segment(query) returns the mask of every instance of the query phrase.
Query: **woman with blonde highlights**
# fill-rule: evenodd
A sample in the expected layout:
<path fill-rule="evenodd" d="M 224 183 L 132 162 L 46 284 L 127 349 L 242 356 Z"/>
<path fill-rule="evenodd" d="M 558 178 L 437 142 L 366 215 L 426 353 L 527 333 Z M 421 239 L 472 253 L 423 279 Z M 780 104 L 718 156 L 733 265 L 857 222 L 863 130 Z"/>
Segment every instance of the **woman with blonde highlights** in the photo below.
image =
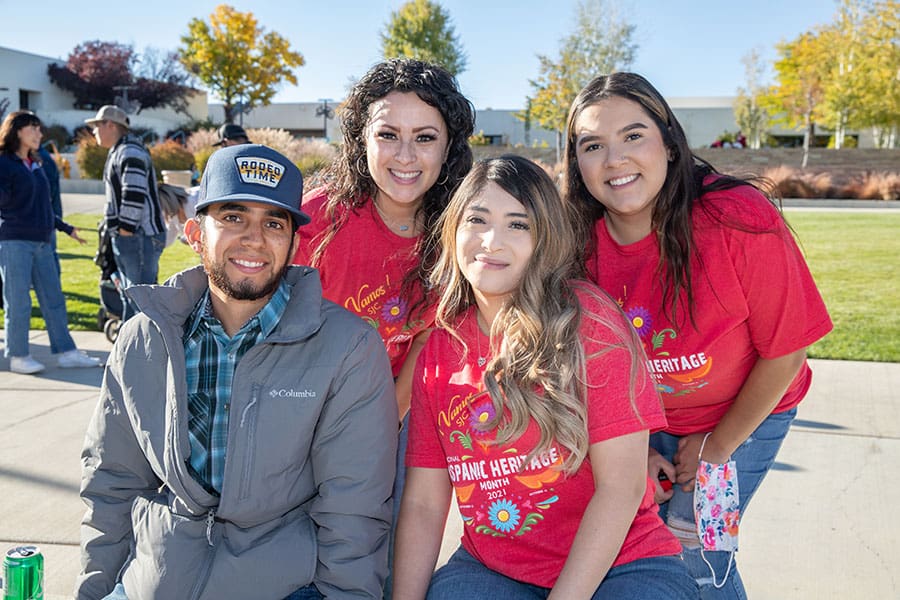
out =
<path fill-rule="evenodd" d="M 442 250 L 430 279 L 441 295 L 434 331 L 422 351 L 415 370 L 407 457 L 408 477 L 397 530 L 394 598 L 696 598 L 697 589 L 677 555 L 680 546 L 658 517 L 646 471 L 646 446 L 650 430 L 665 426 L 657 394 L 651 384 L 637 340 L 612 300 L 580 279 L 571 219 L 550 179 L 539 167 L 520 157 L 506 156 L 477 163 L 454 195 L 441 221 Z M 434 573 L 452 489 L 464 524 L 463 544 L 446 565 Z"/>

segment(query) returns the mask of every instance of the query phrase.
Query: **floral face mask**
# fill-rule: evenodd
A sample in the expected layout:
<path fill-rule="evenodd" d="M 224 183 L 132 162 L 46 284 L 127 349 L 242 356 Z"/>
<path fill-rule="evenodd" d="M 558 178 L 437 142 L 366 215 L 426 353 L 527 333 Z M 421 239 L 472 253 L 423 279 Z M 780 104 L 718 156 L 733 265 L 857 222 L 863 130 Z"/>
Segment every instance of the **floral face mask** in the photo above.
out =
<path fill-rule="evenodd" d="M 701 545 L 701 554 L 712 574 L 714 587 L 719 588 L 724 586 L 733 563 L 734 554 L 738 549 L 738 529 L 740 518 L 740 506 L 737 471 L 735 462 L 731 460 L 721 464 L 708 463 L 700 459 L 698 465 L 695 482 L 694 497 L 695 521 Z M 716 582 L 716 573 L 703 553 L 705 551 L 724 551 L 730 553 L 727 570 L 720 584 Z M 700 456 L 710 433 L 707 433 L 701 445 Z"/>

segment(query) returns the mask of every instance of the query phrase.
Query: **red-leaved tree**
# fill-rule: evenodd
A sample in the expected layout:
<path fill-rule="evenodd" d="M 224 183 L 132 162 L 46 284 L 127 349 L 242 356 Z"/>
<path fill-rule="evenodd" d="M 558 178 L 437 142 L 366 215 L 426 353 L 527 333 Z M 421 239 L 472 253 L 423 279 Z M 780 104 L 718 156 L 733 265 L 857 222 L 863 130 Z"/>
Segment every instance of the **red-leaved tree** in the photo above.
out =
<path fill-rule="evenodd" d="M 80 44 L 72 51 L 64 65 L 52 64 L 48 66 L 48 75 L 54 84 L 75 96 L 74 108 L 94 110 L 105 104 L 115 104 L 126 88 L 128 100 L 136 102 L 137 110 L 170 106 L 179 111 L 186 110 L 188 96 L 193 89 L 188 85 L 191 76 L 184 71 L 175 53 L 162 54 L 151 49 L 145 51 L 143 57 L 137 55 L 131 46 L 114 42 L 91 41 Z"/>

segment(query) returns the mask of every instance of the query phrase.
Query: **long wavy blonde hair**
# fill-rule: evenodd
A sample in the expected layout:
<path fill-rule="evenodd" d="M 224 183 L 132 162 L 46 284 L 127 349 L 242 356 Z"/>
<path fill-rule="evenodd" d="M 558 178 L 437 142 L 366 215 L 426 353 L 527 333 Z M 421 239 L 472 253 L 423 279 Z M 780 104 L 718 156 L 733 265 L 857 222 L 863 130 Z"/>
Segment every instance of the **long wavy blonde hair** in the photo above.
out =
<path fill-rule="evenodd" d="M 534 248 L 518 287 L 493 320 L 490 333 L 492 356 L 482 380 L 495 408 L 495 417 L 482 425 L 485 430 L 499 428 L 494 444 L 505 444 L 522 436 L 532 418 L 540 429 L 540 441 L 523 464 L 548 449 L 554 440 L 567 451 L 562 468 L 568 474 L 578 470 L 588 451 L 586 363 L 607 351 L 627 345 L 634 350 L 631 371 L 631 403 L 634 408 L 634 383 L 640 368 L 640 343 L 623 318 L 614 320 L 583 309 L 574 291 L 577 287 L 618 311 L 618 306 L 599 289 L 582 281 L 572 217 L 550 178 L 535 164 L 519 156 L 507 155 L 477 162 L 453 196 L 440 222 L 442 250 L 429 279 L 440 296 L 435 323 L 449 332 L 461 345 L 461 360 L 468 348 L 456 329 L 460 316 L 476 303 L 473 292 L 456 259 L 456 233 L 467 207 L 479 196 L 490 181 L 517 199 L 527 211 Z M 621 338 L 621 343 L 609 344 L 587 358 L 579 329 L 583 318 L 594 319 Z"/>

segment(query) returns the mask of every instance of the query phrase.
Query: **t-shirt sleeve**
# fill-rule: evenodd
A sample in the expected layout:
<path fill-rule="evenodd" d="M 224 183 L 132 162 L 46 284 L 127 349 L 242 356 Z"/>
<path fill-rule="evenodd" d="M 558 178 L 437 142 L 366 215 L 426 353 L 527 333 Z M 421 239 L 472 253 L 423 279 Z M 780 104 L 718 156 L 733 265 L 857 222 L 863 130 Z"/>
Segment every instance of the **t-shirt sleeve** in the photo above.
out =
<path fill-rule="evenodd" d="M 591 444 L 642 430 L 659 431 L 667 425 L 658 393 L 647 370 L 644 352 L 637 341 L 628 329 L 629 325 L 612 300 L 593 298 L 582 296 L 583 315 L 581 329 L 586 361 L 589 440 Z"/>
<path fill-rule="evenodd" d="M 742 197 L 738 200 L 750 227 L 730 227 L 725 230 L 733 264 L 747 303 L 749 332 L 753 344 L 761 358 L 776 358 L 806 347 L 822 337 L 832 329 L 830 317 L 807 264 L 790 230 L 775 208 L 757 190 L 738 188 Z"/>
<path fill-rule="evenodd" d="M 414 370 L 409 422 L 408 442 L 405 461 L 407 467 L 437 468 L 446 468 L 447 463 L 439 435 L 435 410 L 438 400 L 434 397 L 437 387 L 434 383 L 434 372 L 440 366 L 437 349 L 444 336 L 442 331 L 434 331 L 419 356 Z"/>
<path fill-rule="evenodd" d="M 299 239 L 298 249 L 293 258 L 292 264 L 309 266 L 312 256 L 325 224 L 324 218 L 325 204 L 327 196 L 322 188 L 313 190 L 303 198 L 301 208 L 310 218 L 310 223 L 300 226 L 296 232 Z"/>

